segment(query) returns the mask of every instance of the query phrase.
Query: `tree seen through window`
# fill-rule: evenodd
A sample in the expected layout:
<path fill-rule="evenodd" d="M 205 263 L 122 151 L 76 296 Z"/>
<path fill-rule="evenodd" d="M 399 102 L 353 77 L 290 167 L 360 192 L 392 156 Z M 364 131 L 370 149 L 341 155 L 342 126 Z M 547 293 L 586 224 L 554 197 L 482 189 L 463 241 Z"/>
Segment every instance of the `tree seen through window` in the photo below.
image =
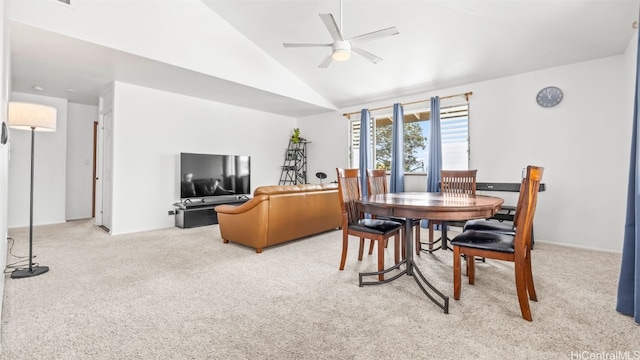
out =
<path fill-rule="evenodd" d="M 468 104 L 457 104 L 441 108 L 440 112 L 441 126 L 442 158 L 442 165 L 444 169 L 457 170 L 463 170 L 468 169 L 469 157 Z M 430 133 L 430 112 L 426 110 L 413 113 L 405 113 L 404 119 L 404 173 L 429 173 L 428 165 Z M 370 144 L 372 152 L 374 168 L 390 170 L 391 161 L 392 131 L 392 117 L 387 115 L 372 116 L 371 127 L 371 139 Z M 349 155 L 351 168 L 359 168 L 360 126 L 360 121 L 353 119 L 350 125 L 350 142 Z"/>
<path fill-rule="evenodd" d="M 404 172 L 422 172 L 426 171 L 426 165 L 424 159 L 418 157 L 418 150 L 425 150 L 428 145 L 428 139 L 423 134 L 422 128 L 418 122 L 404 123 Z M 390 170 L 391 166 L 392 130 L 392 124 L 377 126 L 375 135 L 376 143 L 376 160 L 375 165 L 376 169 L 381 169 Z"/>

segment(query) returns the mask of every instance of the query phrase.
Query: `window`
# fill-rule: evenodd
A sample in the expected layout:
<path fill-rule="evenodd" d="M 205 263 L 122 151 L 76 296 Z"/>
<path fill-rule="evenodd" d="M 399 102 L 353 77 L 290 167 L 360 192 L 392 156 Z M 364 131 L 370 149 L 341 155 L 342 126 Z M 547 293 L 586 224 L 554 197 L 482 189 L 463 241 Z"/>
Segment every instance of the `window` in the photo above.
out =
<path fill-rule="evenodd" d="M 443 169 L 468 169 L 469 157 L 468 112 L 468 104 L 443 107 L 440 112 L 442 141 Z M 419 111 L 404 114 L 404 164 L 406 173 L 428 173 L 428 166 L 430 131 L 430 111 Z M 371 142 L 375 168 L 390 170 L 391 144 L 391 133 L 392 115 L 372 116 L 372 137 Z M 360 126 L 360 120 L 353 120 L 350 124 L 350 166 L 355 168 L 359 167 Z"/>

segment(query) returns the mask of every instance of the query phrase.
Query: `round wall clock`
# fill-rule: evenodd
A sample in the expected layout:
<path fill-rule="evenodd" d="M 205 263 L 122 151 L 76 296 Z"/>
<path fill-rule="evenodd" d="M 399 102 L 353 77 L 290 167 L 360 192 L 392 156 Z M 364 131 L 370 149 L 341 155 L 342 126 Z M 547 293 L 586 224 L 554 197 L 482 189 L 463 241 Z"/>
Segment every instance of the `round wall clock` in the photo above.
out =
<path fill-rule="evenodd" d="M 562 101 L 563 97 L 563 93 L 561 89 L 557 87 L 553 86 L 549 86 L 544 88 L 538 92 L 536 99 L 538 104 L 543 107 L 549 108 L 558 105 Z"/>

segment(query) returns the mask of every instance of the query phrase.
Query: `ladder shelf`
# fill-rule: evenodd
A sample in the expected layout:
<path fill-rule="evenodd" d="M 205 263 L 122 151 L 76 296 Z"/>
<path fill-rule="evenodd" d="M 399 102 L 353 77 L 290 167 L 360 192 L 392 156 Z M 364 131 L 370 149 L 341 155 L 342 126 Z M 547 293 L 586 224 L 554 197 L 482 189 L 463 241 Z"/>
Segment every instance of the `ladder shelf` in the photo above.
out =
<path fill-rule="evenodd" d="M 307 184 L 307 147 L 308 141 L 300 141 L 296 144 L 290 139 L 287 149 L 285 150 L 284 163 L 281 168 L 281 175 L 279 185 L 284 185 Z"/>

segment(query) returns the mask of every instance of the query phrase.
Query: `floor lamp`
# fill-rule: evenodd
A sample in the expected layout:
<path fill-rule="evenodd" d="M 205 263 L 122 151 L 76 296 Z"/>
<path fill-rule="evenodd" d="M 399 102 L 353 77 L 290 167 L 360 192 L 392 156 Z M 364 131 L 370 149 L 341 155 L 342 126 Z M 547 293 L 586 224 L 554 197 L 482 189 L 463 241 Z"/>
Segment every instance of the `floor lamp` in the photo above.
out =
<path fill-rule="evenodd" d="M 22 102 L 10 102 L 8 109 L 8 123 L 10 127 L 22 130 L 31 130 L 31 168 L 30 191 L 30 211 L 29 234 L 29 266 L 25 269 L 16 269 L 11 274 L 11 278 L 22 278 L 31 277 L 43 274 L 50 270 L 45 266 L 33 266 L 33 200 L 34 178 L 34 140 L 36 131 L 56 131 L 56 116 L 57 110 L 53 107 L 37 104 Z"/>

